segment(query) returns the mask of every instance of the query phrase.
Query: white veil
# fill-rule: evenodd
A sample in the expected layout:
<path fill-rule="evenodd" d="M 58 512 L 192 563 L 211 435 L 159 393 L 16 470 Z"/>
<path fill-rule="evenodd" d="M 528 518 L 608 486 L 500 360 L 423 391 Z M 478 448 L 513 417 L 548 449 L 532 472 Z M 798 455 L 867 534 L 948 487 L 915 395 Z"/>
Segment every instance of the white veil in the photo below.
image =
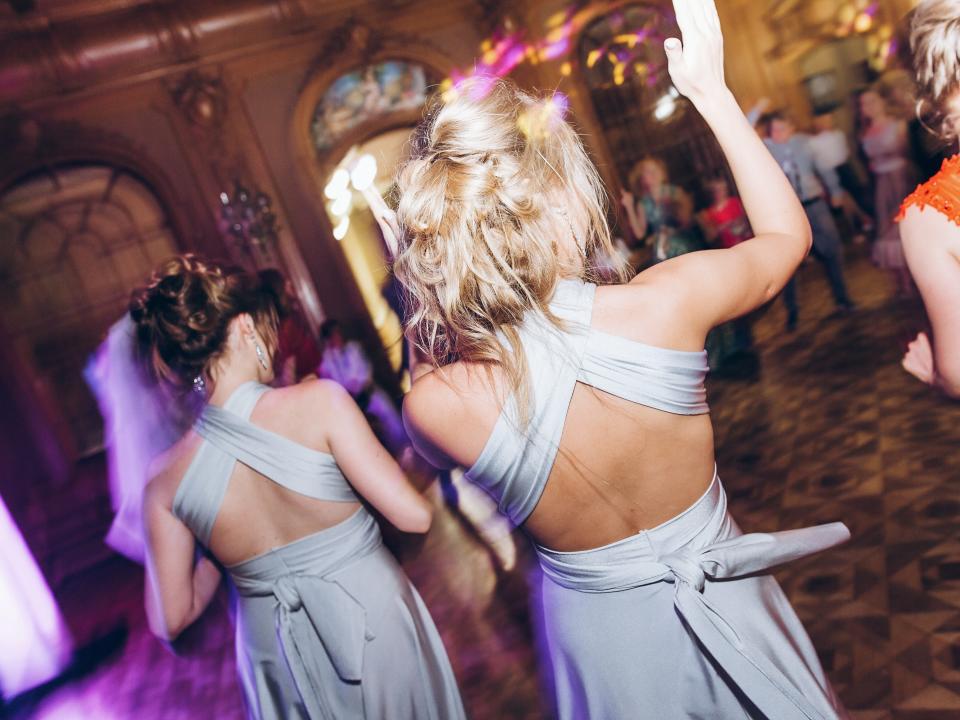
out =
<path fill-rule="evenodd" d="M 154 458 L 169 448 L 188 429 L 192 416 L 191 411 L 160 385 L 149 380 L 136 355 L 134 322 L 128 314 L 112 326 L 107 336 L 86 367 L 85 377 L 98 402 L 104 422 L 104 441 L 107 451 L 109 485 L 115 517 L 106 538 L 106 543 L 119 553 L 142 564 L 145 550 L 141 506 L 149 465 Z"/>

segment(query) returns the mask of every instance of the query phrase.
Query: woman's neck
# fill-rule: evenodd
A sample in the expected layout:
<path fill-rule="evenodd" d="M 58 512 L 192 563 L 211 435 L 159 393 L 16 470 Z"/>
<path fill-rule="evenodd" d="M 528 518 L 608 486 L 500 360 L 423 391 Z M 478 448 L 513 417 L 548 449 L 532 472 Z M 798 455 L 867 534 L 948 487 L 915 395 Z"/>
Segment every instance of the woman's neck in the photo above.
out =
<path fill-rule="evenodd" d="M 213 390 L 208 399 L 209 404 L 220 406 L 224 405 L 233 393 L 241 386 L 249 382 L 259 382 L 260 378 L 255 370 L 231 368 L 217 374 L 213 386 Z"/>

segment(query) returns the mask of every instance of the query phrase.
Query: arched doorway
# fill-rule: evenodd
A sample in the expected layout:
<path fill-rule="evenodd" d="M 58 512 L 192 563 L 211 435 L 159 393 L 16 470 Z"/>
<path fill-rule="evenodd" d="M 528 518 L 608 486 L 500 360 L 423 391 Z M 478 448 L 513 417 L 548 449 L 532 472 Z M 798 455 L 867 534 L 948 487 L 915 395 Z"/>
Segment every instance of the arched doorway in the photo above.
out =
<path fill-rule="evenodd" d="M 357 189 L 347 186 L 350 198 L 344 211 L 344 200 L 334 199 L 328 203 L 328 212 L 334 225 L 334 237 L 338 240 L 356 281 L 371 319 L 386 352 L 392 368 L 397 372 L 402 364 L 402 326 L 398 311 L 398 297 L 392 276 L 389 271 L 390 261 L 378 227 Z M 404 159 L 413 127 L 408 126 L 382 132 L 353 147 L 339 167 L 341 177 L 362 158 L 368 163 L 372 160 L 375 174 L 372 183 L 382 195 L 389 195 L 397 168 Z"/>
<path fill-rule="evenodd" d="M 312 114 L 310 136 L 321 174 L 323 201 L 334 235 L 343 252 L 364 302 L 369 317 L 394 371 L 399 371 L 402 365 L 402 328 L 397 305 L 397 296 L 389 268 L 390 262 L 377 227 L 351 177 L 359 164 L 364 164 L 378 191 L 385 195 L 389 194 L 397 168 L 405 156 L 410 135 L 421 114 L 437 78 L 428 68 L 412 60 L 390 58 L 350 70 L 333 81 L 317 103 Z"/>
<path fill-rule="evenodd" d="M 83 378 L 85 364 L 111 324 L 125 312 L 131 288 L 142 282 L 158 262 L 178 252 L 167 214 L 153 191 L 136 174 L 117 166 L 93 163 L 71 163 L 49 166 L 23 176 L 0 194 L 0 322 L 5 342 L 14 353 L 40 406 L 44 409 L 66 456 L 72 460 L 95 452 L 102 447 L 102 423 L 95 402 Z"/>

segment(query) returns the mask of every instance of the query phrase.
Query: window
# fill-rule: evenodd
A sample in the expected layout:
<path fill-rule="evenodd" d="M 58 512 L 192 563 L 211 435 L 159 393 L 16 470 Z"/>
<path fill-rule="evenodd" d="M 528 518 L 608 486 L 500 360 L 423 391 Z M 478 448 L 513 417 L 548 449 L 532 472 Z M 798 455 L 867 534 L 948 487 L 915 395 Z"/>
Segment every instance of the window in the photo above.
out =
<path fill-rule="evenodd" d="M 156 264 L 178 252 L 166 216 L 153 192 L 138 178 L 118 168 L 101 165 L 66 165 L 41 170 L 22 179 L 0 197 L 0 318 L 7 341 L 12 343 L 25 364 L 33 368 L 37 395 L 60 411 L 60 415 L 81 456 L 102 447 L 102 425 L 96 404 L 83 379 L 83 368 L 109 327 L 125 312 L 132 288 L 144 281 Z"/>
<path fill-rule="evenodd" d="M 596 19 L 582 31 L 579 43 L 579 60 L 598 120 L 615 161 L 618 175 L 626 188 L 631 168 L 643 156 L 654 155 L 664 160 L 669 169 L 672 182 L 696 191 L 700 178 L 724 168 L 725 162 L 709 129 L 690 103 L 678 95 L 670 82 L 663 45 L 664 38 L 678 35 L 669 4 L 652 2 L 625 5 Z"/>

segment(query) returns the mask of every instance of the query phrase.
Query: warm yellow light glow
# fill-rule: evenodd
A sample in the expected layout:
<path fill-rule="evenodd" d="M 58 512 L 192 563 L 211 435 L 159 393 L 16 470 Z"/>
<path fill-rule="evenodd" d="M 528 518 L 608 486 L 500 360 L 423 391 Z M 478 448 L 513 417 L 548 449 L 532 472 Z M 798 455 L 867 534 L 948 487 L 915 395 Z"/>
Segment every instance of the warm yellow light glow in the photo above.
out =
<path fill-rule="evenodd" d="M 622 85 L 624 82 L 624 78 L 625 64 L 619 63 L 613 68 L 613 80 L 616 85 Z"/>
<path fill-rule="evenodd" d="M 357 191 L 363 191 L 373 183 L 377 173 L 377 166 L 375 158 L 369 154 L 364 154 L 358 160 L 350 176 L 351 182 Z"/>
<path fill-rule="evenodd" d="M 566 18 L 566 11 L 560 11 L 555 13 L 548 18 L 546 22 L 547 27 L 552 28 L 563 25 Z"/>
<path fill-rule="evenodd" d="M 333 235 L 336 240 L 342 240 L 345 236 L 349 227 L 350 219 L 348 215 L 344 215 L 337 226 L 333 230 Z"/>
<path fill-rule="evenodd" d="M 594 67 L 601 56 L 603 52 L 599 49 L 594 49 L 589 52 L 587 58 L 586 62 L 588 67 L 590 68 Z"/>
<path fill-rule="evenodd" d="M 568 35 L 568 30 L 564 27 L 559 27 L 550 31 L 546 36 L 547 42 L 551 44 L 557 43 L 563 41 Z"/>
<path fill-rule="evenodd" d="M 324 190 L 325 196 L 330 199 L 336 199 L 347 186 L 351 177 L 345 168 L 338 167 L 331 176 Z"/>
<path fill-rule="evenodd" d="M 572 64 L 568 61 L 563 62 L 560 67 L 560 72 L 562 76 L 570 76 L 572 72 Z"/>
<path fill-rule="evenodd" d="M 654 118 L 662 122 L 671 116 L 675 112 L 676 106 L 675 97 L 671 94 L 667 94 L 658 101 L 654 109 Z"/>
<path fill-rule="evenodd" d="M 866 12 L 859 14 L 854 22 L 854 30 L 859 33 L 864 33 L 870 30 L 873 24 L 873 18 L 868 14 Z"/>
<path fill-rule="evenodd" d="M 884 41 L 880 51 L 881 56 L 884 66 L 891 55 L 892 41 L 893 40 L 889 39 Z"/>
<path fill-rule="evenodd" d="M 352 203 L 352 194 L 348 188 L 344 188 L 340 195 L 338 195 L 330 206 L 330 212 L 336 216 L 341 216 L 346 214 L 349 210 Z"/>

